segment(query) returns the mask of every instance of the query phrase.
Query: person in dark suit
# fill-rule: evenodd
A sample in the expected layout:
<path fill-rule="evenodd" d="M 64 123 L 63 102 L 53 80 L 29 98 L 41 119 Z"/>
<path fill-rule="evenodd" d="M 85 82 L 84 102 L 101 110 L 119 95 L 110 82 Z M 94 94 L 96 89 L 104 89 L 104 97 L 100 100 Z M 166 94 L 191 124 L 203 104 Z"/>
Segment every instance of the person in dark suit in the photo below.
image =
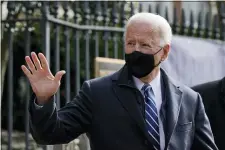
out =
<path fill-rule="evenodd" d="M 223 150 L 225 149 L 225 103 L 225 77 L 222 79 L 205 83 L 193 86 L 192 89 L 199 93 L 200 93 L 201 97 L 202 97 L 204 106 L 205 106 L 205 110 L 210 122 L 212 129 L 213 134 L 215 138 L 215 142 L 218 147 L 218 149 Z"/>
<path fill-rule="evenodd" d="M 217 150 L 214 140 L 209 121 L 202 102 L 201 96 L 188 87 L 176 82 L 168 76 L 166 72 L 160 68 L 160 63 L 166 59 L 169 53 L 172 34 L 170 25 L 163 17 L 150 13 L 138 13 L 131 17 L 128 21 L 124 35 L 125 43 L 125 56 L 126 64 L 118 71 L 112 74 L 106 76 L 85 81 L 76 97 L 59 110 L 56 109 L 56 105 L 54 101 L 54 96 L 60 85 L 60 81 L 65 71 L 58 71 L 54 77 L 49 69 L 48 63 L 45 57 L 42 53 L 39 54 L 31 53 L 32 61 L 29 55 L 25 58 L 28 68 L 22 64 L 22 69 L 28 78 L 35 95 L 30 104 L 29 110 L 30 114 L 30 122 L 31 134 L 37 143 L 50 145 L 67 143 L 79 136 L 81 134 L 86 133 L 90 139 L 91 149 L 96 150 L 149 150 L 153 149 L 158 150 L 195 150 Z"/>

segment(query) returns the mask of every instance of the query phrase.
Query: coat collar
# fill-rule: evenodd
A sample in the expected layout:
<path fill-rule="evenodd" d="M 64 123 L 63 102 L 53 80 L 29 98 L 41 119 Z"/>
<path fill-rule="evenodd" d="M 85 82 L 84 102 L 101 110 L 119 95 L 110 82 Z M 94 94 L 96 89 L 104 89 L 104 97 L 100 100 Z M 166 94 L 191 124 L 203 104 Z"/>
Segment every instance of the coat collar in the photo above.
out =
<path fill-rule="evenodd" d="M 112 76 L 112 80 L 115 81 L 116 81 L 117 85 L 122 86 L 128 86 L 132 88 L 136 88 L 135 87 L 132 77 L 131 73 L 128 71 L 128 68 L 126 64 L 124 66 Z"/>

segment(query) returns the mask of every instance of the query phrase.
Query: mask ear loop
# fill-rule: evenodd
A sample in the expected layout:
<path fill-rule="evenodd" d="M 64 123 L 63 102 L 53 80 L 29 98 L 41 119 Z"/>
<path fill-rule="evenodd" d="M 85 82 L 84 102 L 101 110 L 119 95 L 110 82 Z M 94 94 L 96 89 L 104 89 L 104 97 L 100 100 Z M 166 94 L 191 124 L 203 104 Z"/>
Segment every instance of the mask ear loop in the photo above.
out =
<path fill-rule="evenodd" d="M 155 55 L 160 52 L 163 48 L 162 46 L 157 52 L 152 55 Z"/>
<path fill-rule="evenodd" d="M 160 52 L 163 48 L 162 46 L 157 52 L 152 55 L 155 55 Z M 153 67 L 157 67 L 161 64 L 162 60 L 160 60 L 159 63 L 158 63 Z"/>

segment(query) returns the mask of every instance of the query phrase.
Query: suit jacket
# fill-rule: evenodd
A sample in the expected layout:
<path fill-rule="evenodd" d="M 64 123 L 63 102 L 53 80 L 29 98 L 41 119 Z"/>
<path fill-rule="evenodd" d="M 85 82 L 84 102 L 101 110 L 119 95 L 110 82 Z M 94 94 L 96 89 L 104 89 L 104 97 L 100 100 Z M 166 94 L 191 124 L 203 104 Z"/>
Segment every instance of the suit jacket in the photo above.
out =
<path fill-rule="evenodd" d="M 195 91 L 199 92 L 202 97 L 206 112 L 209 118 L 209 119 L 215 139 L 215 143 L 216 143 L 219 149 L 224 150 L 225 148 L 225 76 L 223 79 L 209 82 L 202 84 L 197 85 L 193 87 L 192 87 Z"/>
<path fill-rule="evenodd" d="M 56 110 L 56 106 L 54 100 L 50 100 L 40 109 L 35 109 L 33 99 L 30 105 L 30 124 L 32 136 L 38 144 L 61 144 L 69 142 L 83 133 L 87 133 L 90 139 L 92 150 L 149 150 L 153 149 L 152 143 L 153 141 L 148 134 L 144 118 L 144 99 L 140 91 L 135 87 L 131 76 L 128 72 L 126 65 L 121 70 L 111 75 L 86 81 L 85 81 L 79 93 L 74 99 L 59 110 Z M 164 117 L 165 147 L 166 150 L 183 150 L 196 149 L 196 144 L 200 150 L 216 150 L 216 148 L 208 119 L 206 115 L 200 95 L 195 92 L 191 89 L 183 85 L 177 84 L 169 78 L 165 72 L 161 69 L 164 86 L 165 96 L 166 99 L 162 105 L 162 113 Z"/>

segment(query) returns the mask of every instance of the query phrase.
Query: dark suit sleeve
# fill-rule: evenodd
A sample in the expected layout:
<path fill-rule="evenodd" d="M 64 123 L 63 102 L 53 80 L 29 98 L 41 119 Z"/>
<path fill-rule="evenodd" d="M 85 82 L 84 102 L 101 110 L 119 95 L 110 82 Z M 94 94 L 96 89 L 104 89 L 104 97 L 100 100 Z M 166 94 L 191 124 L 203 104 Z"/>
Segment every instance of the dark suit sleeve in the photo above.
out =
<path fill-rule="evenodd" d="M 217 146 L 215 145 L 214 138 L 212 133 L 211 128 L 207 115 L 206 115 L 204 106 L 202 100 L 201 96 L 198 93 L 198 96 L 197 101 L 198 101 L 196 114 L 195 119 L 195 134 L 193 143 L 192 150 L 218 150 Z"/>
<path fill-rule="evenodd" d="M 43 107 L 39 108 L 35 107 L 33 99 L 31 102 L 29 110 L 30 114 L 30 125 L 31 133 L 33 137 L 38 144 L 46 145 L 61 144 L 68 143 L 81 134 L 88 131 L 92 118 L 92 108 L 91 93 L 90 86 L 89 82 L 85 82 L 82 87 L 78 94 L 72 101 L 68 103 L 61 109 L 57 111 L 54 96 Z"/>

